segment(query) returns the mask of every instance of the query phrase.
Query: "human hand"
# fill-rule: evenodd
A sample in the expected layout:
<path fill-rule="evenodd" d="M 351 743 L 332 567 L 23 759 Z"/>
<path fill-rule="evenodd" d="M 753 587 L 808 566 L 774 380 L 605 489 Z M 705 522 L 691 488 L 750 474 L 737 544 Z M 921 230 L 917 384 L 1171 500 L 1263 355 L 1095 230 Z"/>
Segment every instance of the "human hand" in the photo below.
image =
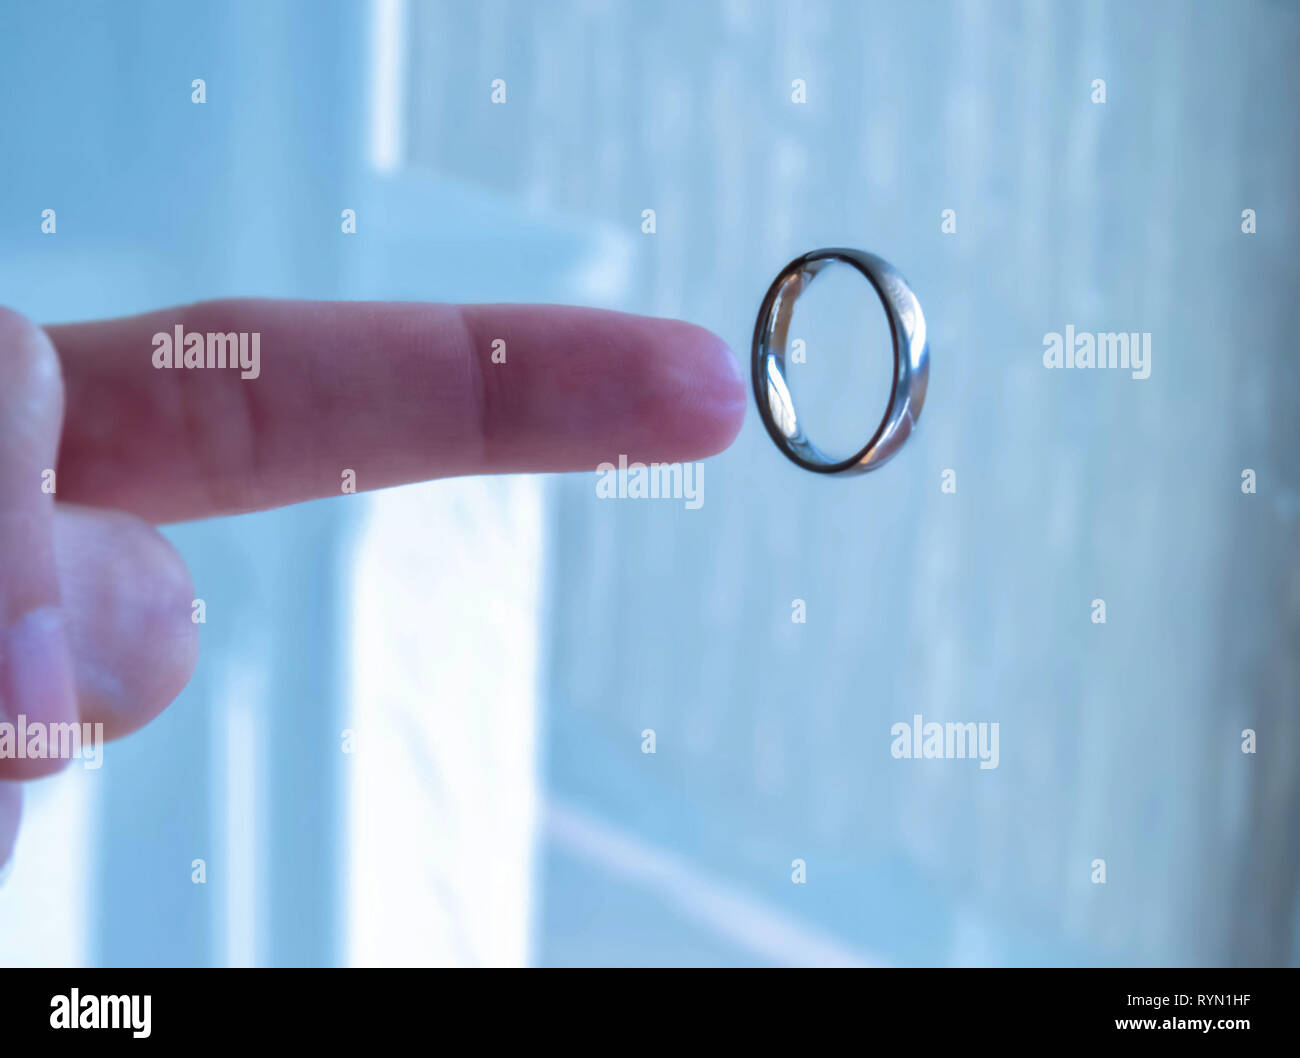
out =
<path fill-rule="evenodd" d="M 102 724 L 106 740 L 129 734 L 156 716 L 186 685 L 197 661 L 198 627 L 191 619 L 193 588 L 182 560 L 152 525 L 258 510 L 340 493 L 343 470 L 355 470 L 358 491 L 456 475 L 592 470 L 603 461 L 682 462 L 725 449 L 740 428 L 746 399 L 741 373 L 724 343 L 705 330 L 677 321 L 558 306 L 231 300 L 201 303 L 122 319 L 39 328 L 15 312 L 0 309 L 0 725 Z M 183 332 L 260 333 L 260 372 L 248 380 L 232 368 L 155 368 L 153 335 Z M 0 755 L 0 866 L 9 858 L 18 829 L 21 780 L 52 773 L 66 761 Z M 505 341 L 506 363 L 493 363 L 493 342 Z"/>

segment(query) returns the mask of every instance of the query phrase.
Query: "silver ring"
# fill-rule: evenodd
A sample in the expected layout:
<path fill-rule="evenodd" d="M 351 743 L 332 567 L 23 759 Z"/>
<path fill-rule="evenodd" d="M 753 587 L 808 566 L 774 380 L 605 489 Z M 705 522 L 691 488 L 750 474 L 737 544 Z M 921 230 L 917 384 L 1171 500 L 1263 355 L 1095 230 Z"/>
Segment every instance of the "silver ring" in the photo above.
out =
<path fill-rule="evenodd" d="M 755 397 L 765 427 L 779 449 L 797 465 L 820 474 L 863 473 L 879 468 L 896 453 L 913 430 L 922 409 L 928 381 L 929 354 L 924 317 L 919 302 L 903 277 L 889 263 L 872 254 L 848 248 L 827 248 L 806 253 L 785 267 L 770 286 L 759 310 L 752 346 L 752 377 Z M 785 361 L 788 330 L 796 300 L 823 268 L 835 261 L 851 264 L 870 282 L 884 306 L 891 330 L 894 365 L 890 400 L 881 422 L 863 448 L 847 459 L 835 461 L 814 445 L 800 424 L 785 377 Z"/>

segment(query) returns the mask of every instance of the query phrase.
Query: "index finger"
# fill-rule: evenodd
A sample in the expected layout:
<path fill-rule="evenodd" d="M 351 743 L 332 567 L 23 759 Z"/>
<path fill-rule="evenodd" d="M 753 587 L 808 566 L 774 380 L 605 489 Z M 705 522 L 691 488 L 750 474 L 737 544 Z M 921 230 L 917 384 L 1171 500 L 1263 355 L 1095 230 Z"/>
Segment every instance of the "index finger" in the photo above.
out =
<path fill-rule="evenodd" d="M 63 363 L 67 407 L 58 468 L 59 497 L 82 504 L 123 509 L 160 523 L 259 509 L 340 493 L 343 471 L 353 470 L 358 491 L 453 475 L 594 469 L 605 461 L 678 462 L 711 455 L 731 443 L 744 417 L 745 389 L 737 363 L 721 339 L 686 322 L 564 306 L 238 300 L 208 302 L 121 319 L 46 327 Z M 155 367 L 180 334 L 182 366 Z M 245 357 L 222 355 L 240 347 Z"/>

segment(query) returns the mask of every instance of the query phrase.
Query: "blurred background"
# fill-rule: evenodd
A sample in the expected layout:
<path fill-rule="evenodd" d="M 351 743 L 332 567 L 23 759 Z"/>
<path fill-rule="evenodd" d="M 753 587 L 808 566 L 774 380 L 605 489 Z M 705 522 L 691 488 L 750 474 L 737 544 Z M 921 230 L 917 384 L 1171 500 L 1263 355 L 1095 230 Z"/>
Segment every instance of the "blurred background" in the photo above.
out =
<path fill-rule="evenodd" d="M 23 832 L 0 896 L 0 963 L 13 965 L 698 964 L 1295 964 L 1300 961 L 1300 657 L 1300 484 L 1295 457 L 1300 10 L 1288 3 L 499 2 L 46 2 L 0 8 L 0 300 L 45 323 L 112 315 L 224 295 L 578 303 L 684 318 L 718 331 L 745 362 L 758 301 L 786 261 L 817 246 L 859 246 L 895 262 L 927 310 L 933 376 L 919 432 L 882 472 L 841 482 L 802 472 L 775 451 L 752 408 L 739 442 L 704 466 L 704 504 L 597 500 L 593 475 L 446 481 L 167 529 L 189 563 L 208 614 L 195 681 L 155 724 L 108 749 L 102 771 L 77 768 L 28 788 Z M 799 408 L 838 445 L 879 419 L 883 319 L 849 290 L 841 303 L 801 307 L 809 352 Z M 1152 333 L 1152 376 L 1043 370 L 1043 337 L 1066 328 Z M 1000 765 L 893 759 L 891 725 L 924 720 L 1000 723 Z M 42 210 L 57 210 L 57 234 L 41 233 Z"/>

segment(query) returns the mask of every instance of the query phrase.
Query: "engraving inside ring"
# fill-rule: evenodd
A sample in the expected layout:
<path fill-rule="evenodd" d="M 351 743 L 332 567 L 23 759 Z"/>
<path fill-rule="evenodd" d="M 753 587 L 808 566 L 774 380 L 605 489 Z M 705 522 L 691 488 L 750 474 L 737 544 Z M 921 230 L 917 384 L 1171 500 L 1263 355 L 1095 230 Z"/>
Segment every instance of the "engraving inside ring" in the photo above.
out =
<path fill-rule="evenodd" d="M 851 264 L 830 258 L 807 262 L 782 280 L 772 309 L 769 351 L 764 373 L 769 411 L 776 427 L 789 441 L 810 446 L 832 463 L 851 457 L 870 439 L 887 411 L 895 372 L 893 342 L 888 316 L 877 292 L 865 275 Z"/>

